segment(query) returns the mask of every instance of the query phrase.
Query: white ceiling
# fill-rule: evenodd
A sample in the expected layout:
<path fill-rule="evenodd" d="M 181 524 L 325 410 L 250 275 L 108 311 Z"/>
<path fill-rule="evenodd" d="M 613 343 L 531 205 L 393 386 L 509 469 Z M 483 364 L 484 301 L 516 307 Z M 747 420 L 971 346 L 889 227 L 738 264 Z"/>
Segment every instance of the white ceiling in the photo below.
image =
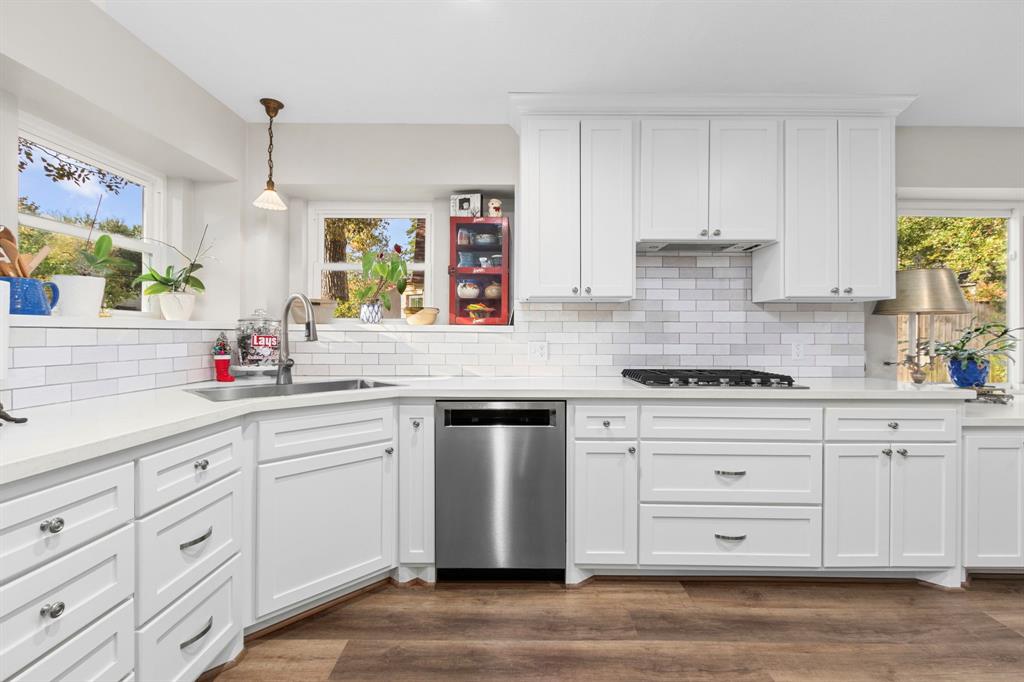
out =
<path fill-rule="evenodd" d="M 287 104 L 281 122 L 507 123 L 509 91 L 741 93 L 919 94 L 919 99 L 898 119 L 901 125 L 1024 126 L 1024 0 L 767 0 L 763 1 L 645 0 L 376 0 L 93 0 L 128 29 L 248 121 L 264 120 L 259 96 L 275 96 Z"/>

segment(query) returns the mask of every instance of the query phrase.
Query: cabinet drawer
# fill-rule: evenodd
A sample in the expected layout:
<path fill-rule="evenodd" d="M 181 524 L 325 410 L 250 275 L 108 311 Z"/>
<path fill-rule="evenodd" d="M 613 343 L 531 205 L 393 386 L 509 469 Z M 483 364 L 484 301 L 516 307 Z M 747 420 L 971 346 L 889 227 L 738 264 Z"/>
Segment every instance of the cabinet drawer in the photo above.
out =
<path fill-rule="evenodd" d="M 17 670 L 73 635 L 114 606 L 131 595 L 134 587 L 134 565 L 133 538 L 131 528 L 125 527 L 0 587 L 0 656 L 4 661 L 4 670 Z M 45 615 L 40 612 L 45 604 L 55 609 Z"/>
<path fill-rule="evenodd" d="M 866 441 L 881 442 L 894 440 L 926 442 L 957 441 L 957 409 L 951 408 L 827 408 L 825 416 L 825 440 L 846 441 Z"/>
<path fill-rule="evenodd" d="M 132 475 L 132 463 L 126 464 L 0 503 L 0 582 L 45 562 L 75 547 L 85 543 L 132 519 L 134 513 Z M 44 522 L 49 522 L 49 528 L 40 528 Z"/>
<path fill-rule="evenodd" d="M 201 582 L 158 617 L 136 632 L 136 672 L 139 680 L 194 680 L 241 631 L 241 610 L 242 590 L 240 582 L 240 557 L 236 556 Z"/>
<path fill-rule="evenodd" d="M 394 432 L 394 408 L 390 405 L 369 408 L 341 410 L 317 415 L 264 420 L 259 424 L 258 451 L 258 461 L 263 462 L 284 458 L 330 451 L 393 439 Z"/>
<path fill-rule="evenodd" d="M 226 476 L 241 468 L 242 448 L 241 427 L 237 427 L 196 440 L 138 459 L 136 497 L 139 517 Z"/>
<path fill-rule="evenodd" d="M 640 438 L 673 439 L 768 440 L 812 441 L 822 439 L 822 408 L 758 408 L 723 406 L 698 406 L 644 405 L 641 410 Z"/>
<path fill-rule="evenodd" d="M 640 495 L 643 502 L 718 503 L 786 503 L 819 504 L 821 500 L 822 466 L 822 446 L 818 443 L 643 442 L 640 449 Z"/>
<path fill-rule="evenodd" d="M 37 682 L 41 680 L 67 680 L 77 682 L 117 682 L 128 678 L 134 665 L 134 634 L 132 614 L 133 603 L 128 601 L 79 633 L 13 678 L 8 682 Z"/>
<path fill-rule="evenodd" d="M 795 567 L 821 566 L 821 510 L 817 507 L 768 507 L 640 505 L 639 564 L 644 565 L 669 565 Z"/>
<path fill-rule="evenodd" d="M 610 405 L 588 404 L 575 406 L 574 430 L 576 439 L 603 439 L 616 438 L 633 439 L 637 438 L 638 426 L 638 407 L 634 405 Z"/>
<path fill-rule="evenodd" d="M 137 540 L 139 555 L 139 578 L 136 596 L 138 623 L 143 623 L 173 601 L 240 548 L 241 500 L 241 473 L 236 473 L 164 509 L 136 522 Z"/>

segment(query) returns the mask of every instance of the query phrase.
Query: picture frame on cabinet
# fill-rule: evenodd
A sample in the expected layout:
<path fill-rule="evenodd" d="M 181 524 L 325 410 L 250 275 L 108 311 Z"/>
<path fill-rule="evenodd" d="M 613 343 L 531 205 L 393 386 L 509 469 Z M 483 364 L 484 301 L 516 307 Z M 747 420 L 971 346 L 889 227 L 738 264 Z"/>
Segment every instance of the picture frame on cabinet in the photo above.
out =
<path fill-rule="evenodd" d="M 450 215 L 453 217 L 481 217 L 482 193 L 464 193 L 462 194 L 452 194 L 450 197 Z"/>

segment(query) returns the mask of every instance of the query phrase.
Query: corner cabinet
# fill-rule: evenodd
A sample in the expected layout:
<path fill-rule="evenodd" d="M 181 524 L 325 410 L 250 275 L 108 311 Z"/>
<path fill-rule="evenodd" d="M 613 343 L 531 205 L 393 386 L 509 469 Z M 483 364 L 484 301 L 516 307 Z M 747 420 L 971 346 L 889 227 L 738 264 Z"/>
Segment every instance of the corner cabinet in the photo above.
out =
<path fill-rule="evenodd" d="M 627 119 L 526 118 L 521 130 L 521 238 L 517 260 L 520 265 L 517 291 L 521 301 L 626 300 L 635 295 L 634 178 L 633 122 Z"/>
<path fill-rule="evenodd" d="M 883 300 L 895 296 L 896 226 L 894 168 L 894 124 L 892 118 L 794 119 L 785 121 L 785 210 L 784 229 L 779 243 L 753 253 L 753 301 L 758 302 L 794 300 L 818 302 Z"/>

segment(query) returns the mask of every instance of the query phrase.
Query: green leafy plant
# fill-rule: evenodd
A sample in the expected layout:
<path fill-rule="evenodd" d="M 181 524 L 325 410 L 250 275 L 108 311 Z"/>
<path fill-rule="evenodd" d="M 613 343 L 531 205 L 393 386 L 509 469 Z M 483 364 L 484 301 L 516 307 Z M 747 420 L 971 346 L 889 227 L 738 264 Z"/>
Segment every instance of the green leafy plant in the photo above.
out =
<path fill-rule="evenodd" d="M 205 284 L 193 274 L 204 266 L 199 261 L 207 254 L 212 246 L 207 246 L 204 250 L 204 245 L 208 229 L 208 224 L 204 230 L 195 254 L 189 256 L 174 246 L 158 240 L 154 240 L 174 250 L 186 260 L 187 264 L 178 270 L 169 265 L 162 274 L 149 265 L 146 272 L 138 276 L 133 282 L 133 286 L 146 282 L 151 283 L 142 291 L 146 295 L 153 295 L 165 293 L 185 293 L 191 290 L 201 293 L 205 291 Z"/>
<path fill-rule="evenodd" d="M 392 250 L 376 252 L 369 251 L 363 254 L 361 259 L 363 278 L 366 282 L 355 290 L 355 296 L 361 303 L 371 303 L 380 301 L 386 309 L 390 311 L 391 305 L 390 299 L 386 294 L 395 289 L 399 295 L 403 294 L 406 288 L 408 279 L 408 268 L 400 246 L 396 244 Z"/>
<path fill-rule="evenodd" d="M 949 362 L 958 361 L 965 370 L 971 361 L 980 367 L 986 366 L 993 358 L 1004 358 L 1014 360 L 1010 354 L 1016 347 L 1018 339 L 1011 334 L 1024 328 L 1011 329 L 1000 323 L 985 323 L 964 329 L 959 339 L 955 341 L 939 343 L 935 348 L 935 355 L 946 358 Z"/>

